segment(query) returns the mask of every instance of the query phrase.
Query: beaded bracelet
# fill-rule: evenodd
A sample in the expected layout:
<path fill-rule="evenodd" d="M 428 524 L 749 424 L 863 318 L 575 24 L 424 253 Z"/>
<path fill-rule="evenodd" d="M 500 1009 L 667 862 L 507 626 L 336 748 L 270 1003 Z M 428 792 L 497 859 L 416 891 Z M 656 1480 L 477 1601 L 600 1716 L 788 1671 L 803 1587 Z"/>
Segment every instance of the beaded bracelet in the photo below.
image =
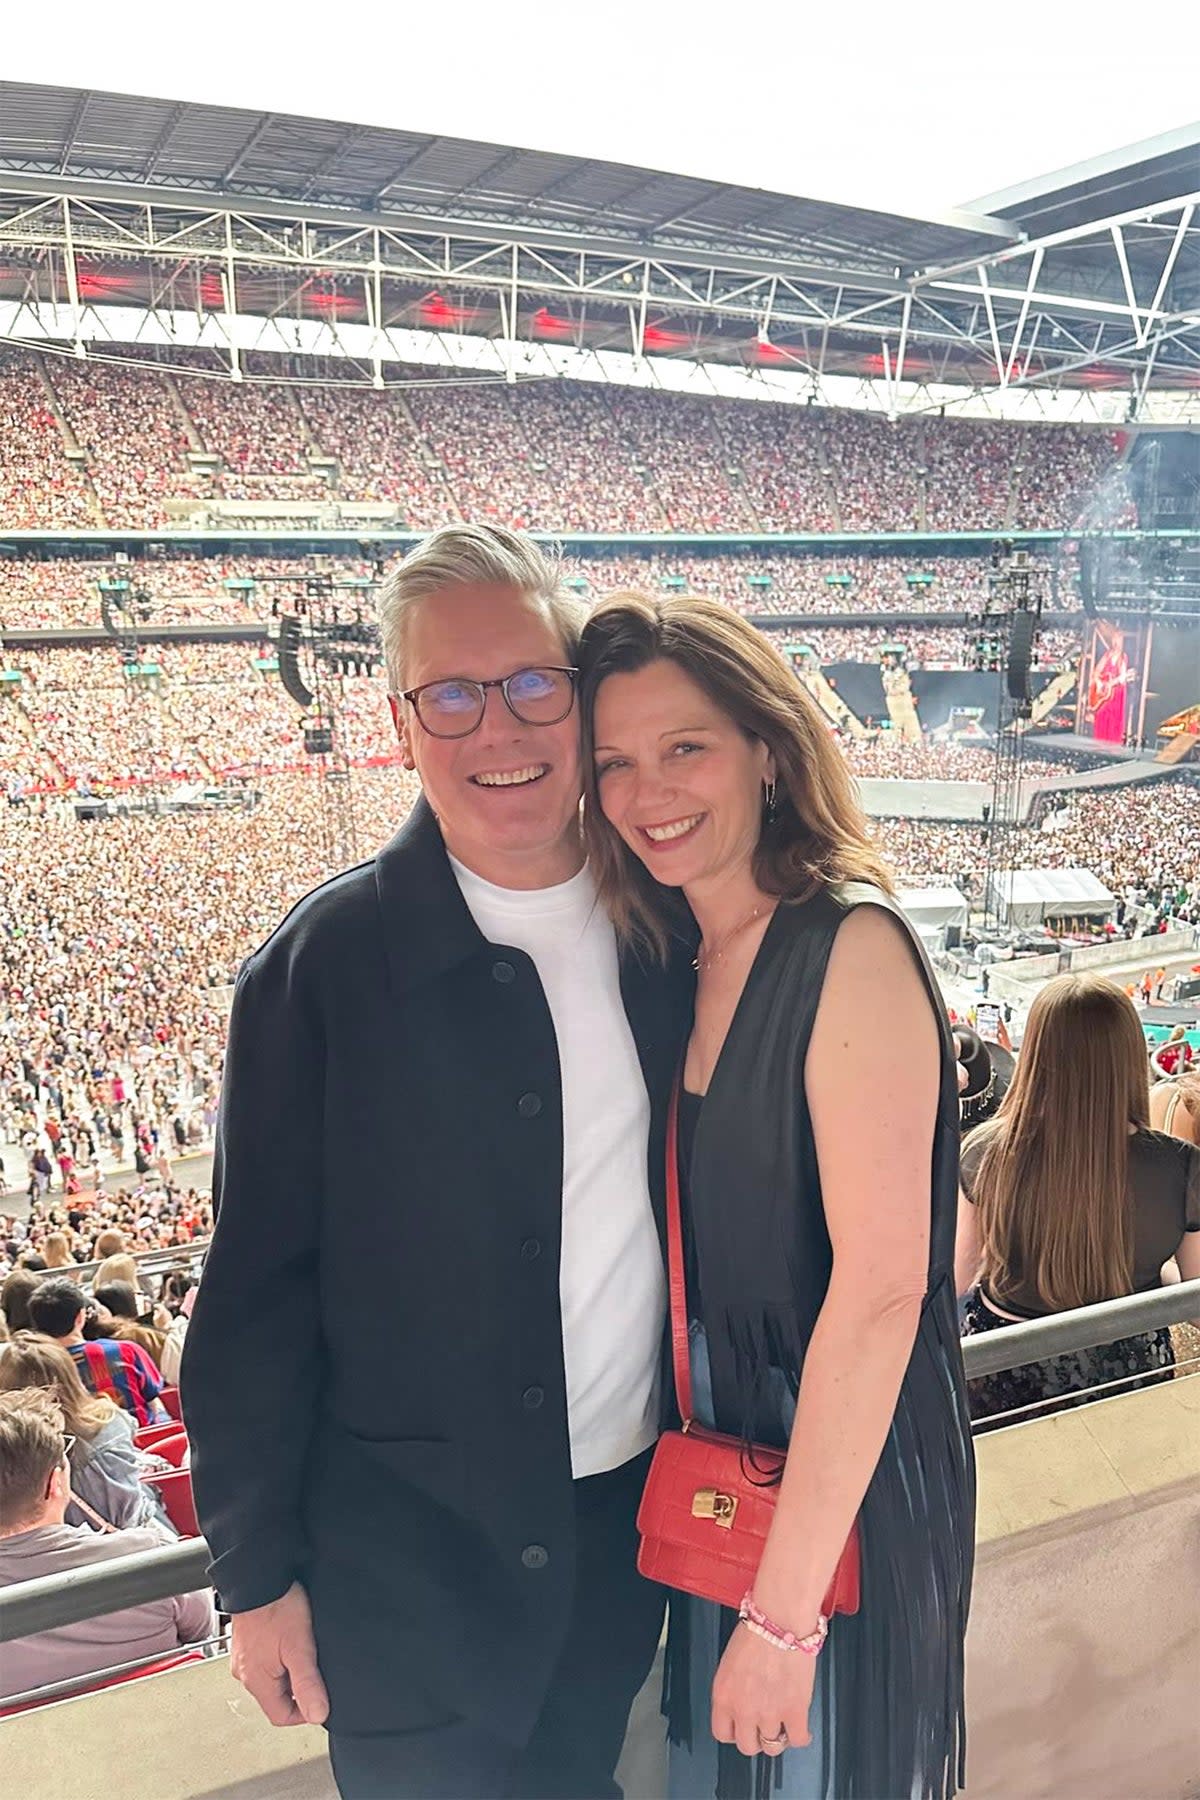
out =
<path fill-rule="evenodd" d="M 751 1632 L 778 1649 L 791 1652 L 799 1650 L 811 1656 L 819 1654 L 828 1636 L 828 1619 L 824 1614 L 818 1614 L 817 1624 L 812 1633 L 802 1637 L 777 1625 L 756 1606 L 751 1591 L 746 1591 L 739 1608 L 739 1619 Z"/>

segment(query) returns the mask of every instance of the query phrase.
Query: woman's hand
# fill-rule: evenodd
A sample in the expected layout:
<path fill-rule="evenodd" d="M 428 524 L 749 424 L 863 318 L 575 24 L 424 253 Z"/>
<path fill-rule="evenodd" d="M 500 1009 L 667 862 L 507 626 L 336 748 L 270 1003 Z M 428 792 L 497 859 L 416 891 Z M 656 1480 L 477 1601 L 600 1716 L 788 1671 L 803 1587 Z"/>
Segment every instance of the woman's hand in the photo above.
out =
<path fill-rule="evenodd" d="M 810 1744 L 809 1715 L 815 1680 L 815 1658 L 803 1652 L 779 1650 L 739 1625 L 724 1651 L 713 1684 L 711 1730 L 717 1742 L 734 1743 L 743 1754 L 779 1755 L 785 1749 Z"/>

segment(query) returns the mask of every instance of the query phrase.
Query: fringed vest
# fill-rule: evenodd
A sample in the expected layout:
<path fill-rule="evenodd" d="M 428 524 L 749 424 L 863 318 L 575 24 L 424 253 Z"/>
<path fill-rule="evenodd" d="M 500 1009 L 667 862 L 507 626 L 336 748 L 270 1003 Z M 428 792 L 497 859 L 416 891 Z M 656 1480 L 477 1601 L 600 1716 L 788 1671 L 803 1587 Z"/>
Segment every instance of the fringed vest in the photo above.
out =
<path fill-rule="evenodd" d="M 732 1021 L 698 1123 L 691 1174 L 690 1221 L 719 1429 L 751 1438 L 771 1432 L 759 1408 L 769 1367 L 782 1368 L 795 1391 L 833 1265 L 803 1071 L 835 932 L 850 909 L 870 901 L 895 915 L 910 939 L 939 1023 L 942 1075 L 930 1180 L 932 1223 L 927 1293 L 891 1428 L 861 1509 L 862 1601 L 859 1615 L 835 1620 L 826 1651 L 833 1680 L 825 1682 L 825 1792 L 836 1800 L 946 1800 L 965 1781 L 963 1648 L 973 1560 L 974 1464 L 958 1335 L 953 1272 L 959 1131 L 955 1058 L 942 1002 L 921 944 L 899 909 L 879 889 L 844 883 L 798 905 L 781 904 L 771 920 Z M 668 1659 L 667 1712 L 673 1739 L 690 1736 L 679 1642 Z M 888 1041 L 888 994 L 879 994 L 878 1057 L 904 1053 Z M 859 1099 L 871 1107 L 872 1068 L 864 1065 Z"/>

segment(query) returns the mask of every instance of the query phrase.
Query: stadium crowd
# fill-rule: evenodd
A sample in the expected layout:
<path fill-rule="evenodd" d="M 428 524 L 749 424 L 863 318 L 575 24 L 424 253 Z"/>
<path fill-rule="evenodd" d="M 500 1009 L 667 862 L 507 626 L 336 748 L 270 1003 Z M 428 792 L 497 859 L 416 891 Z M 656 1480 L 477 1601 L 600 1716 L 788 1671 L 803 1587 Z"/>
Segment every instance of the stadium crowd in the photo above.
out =
<path fill-rule="evenodd" d="M 0 702 L 0 760 L 5 788 L 13 797 L 71 788 L 94 794 L 142 783 L 209 782 L 231 775 L 261 776 L 303 763 L 303 716 L 277 679 L 274 645 L 265 637 L 233 644 L 207 640 L 145 645 L 137 673 L 126 672 L 116 645 L 8 650 L 6 671 L 20 679 Z M 802 640 L 826 664 L 855 661 L 877 665 L 883 648 L 900 648 L 911 668 L 970 667 L 971 640 L 962 632 L 907 628 L 887 633 L 863 628 L 804 630 Z M 849 752 L 859 773 L 899 775 L 948 779 L 991 779 L 990 753 L 931 743 L 911 748 L 890 742 L 885 730 L 870 753 L 858 746 Z M 379 677 L 348 673 L 337 681 L 337 715 L 346 753 L 355 764 L 392 760 L 396 752 Z M 1079 651 L 1070 633 L 1047 634 L 1038 661 L 1054 667 Z M 1061 765 L 1026 762 L 1026 776 L 1061 773 Z M 784 646 L 798 640 L 795 631 L 781 638 Z"/>
<path fill-rule="evenodd" d="M 840 744 L 855 776 L 889 779 L 993 783 L 995 770 L 995 752 L 989 746 L 927 738 L 921 744 L 906 742 L 885 729 L 868 739 L 844 738 Z M 1022 761 L 1022 780 L 1062 778 L 1069 769 L 1063 763 L 1029 757 Z"/>
<path fill-rule="evenodd" d="M 1054 815 L 1055 828 L 1029 831 L 1021 850 L 1034 867 L 1080 867 L 1090 870 L 1116 895 L 1135 896 L 1137 909 L 1160 921 L 1171 917 L 1185 923 L 1200 922 L 1200 798 L 1195 784 L 1183 779 L 1121 790 L 1118 806 L 1110 793 L 1086 793 L 1069 798 Z M 982 834 L 978 827 L 903 819 L 881 821 L 876 831 L 892 863 L 904 879 L 918 884 L 939 876 L 966 877 L 965 893 L 978 891 Z"/>
<path fill-rule="evenodd" d="M 209 481 L 195 475 L 187 452 L 215 458 L 210 492 L 227 500 L 344 501 L 394 500 L 405 522 L 425 528 L 453 514 L 551 530 L 722 532 L 1061 529 L 1073 523 L 1105 482 L 1119 451 L 1112 433 L 1078 427 L 1040 427 L 938 418 L 890 422 L 873 414 L 700 398 L 611 386 L 515 384 L 470 377 L 437 382 L 427 369 L 397 370 L 404 384 L 389 391 L 280 380 L 286 367 L 259 356 L 254 378 L 236 382 L 190 373 L 6 351 L 0 359 L 0 418 L 17 457 L 1 493 L 0 525 L 153 527 L 171 522 L 167 501 L 197 498 Z M 82 468 L 67 461 L 69 441 L 82 451 Z"/>
<path fill-rule="evenodd" d="M 644 555 L 569 557 L 568 578 L 582 594 L 593 597 L 621 588 L 684 590 L 713 595 L 748 616 L 796 615 L 807 616 L 980 613 L 987 598 L 990 564 L 983 557 L 821 556 L 803 553 L 698 555 L 654 551 Z M 153 624 L 248 624 L 265 620 L 274 602 L 293 603 L 316 566 L 301 556 L 198 555 L 166 549 L 156 555 L 112 558 L 17 556 L 0 557 L 0 630 L 95 626 L 99 619 L 99 583 L 128 582 L 128 596 L 143 595 Z M 372 580 L 373 566 L 359 558 L 320 558 L 320 568 L 340 584 Z M 1075 587 L 1060 580 L 1046 610 L 1069 612 L 1080 608 Z"/>

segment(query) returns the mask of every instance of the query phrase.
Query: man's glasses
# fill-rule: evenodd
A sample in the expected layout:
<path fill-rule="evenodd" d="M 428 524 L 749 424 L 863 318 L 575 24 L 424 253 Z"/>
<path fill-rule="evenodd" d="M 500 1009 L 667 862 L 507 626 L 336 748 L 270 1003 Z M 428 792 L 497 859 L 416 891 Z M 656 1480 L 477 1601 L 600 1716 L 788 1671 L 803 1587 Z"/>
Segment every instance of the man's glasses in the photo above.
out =
<path fill-rule="evenodd" d="M 519 669 L 505 678 L 477 681 L 459 677 L 427 683 L 401 693 L 400 697 L 412 703 L 421 727 L 432 736 L 449 739 L 465 737 L 478 729 L 484 717 L 488 689 L 499 689 L 510 713 L 523 724 L 546 727 L 563 721 L 573 709 L 577 668 L 564 666 L 539 666 Z"/>

